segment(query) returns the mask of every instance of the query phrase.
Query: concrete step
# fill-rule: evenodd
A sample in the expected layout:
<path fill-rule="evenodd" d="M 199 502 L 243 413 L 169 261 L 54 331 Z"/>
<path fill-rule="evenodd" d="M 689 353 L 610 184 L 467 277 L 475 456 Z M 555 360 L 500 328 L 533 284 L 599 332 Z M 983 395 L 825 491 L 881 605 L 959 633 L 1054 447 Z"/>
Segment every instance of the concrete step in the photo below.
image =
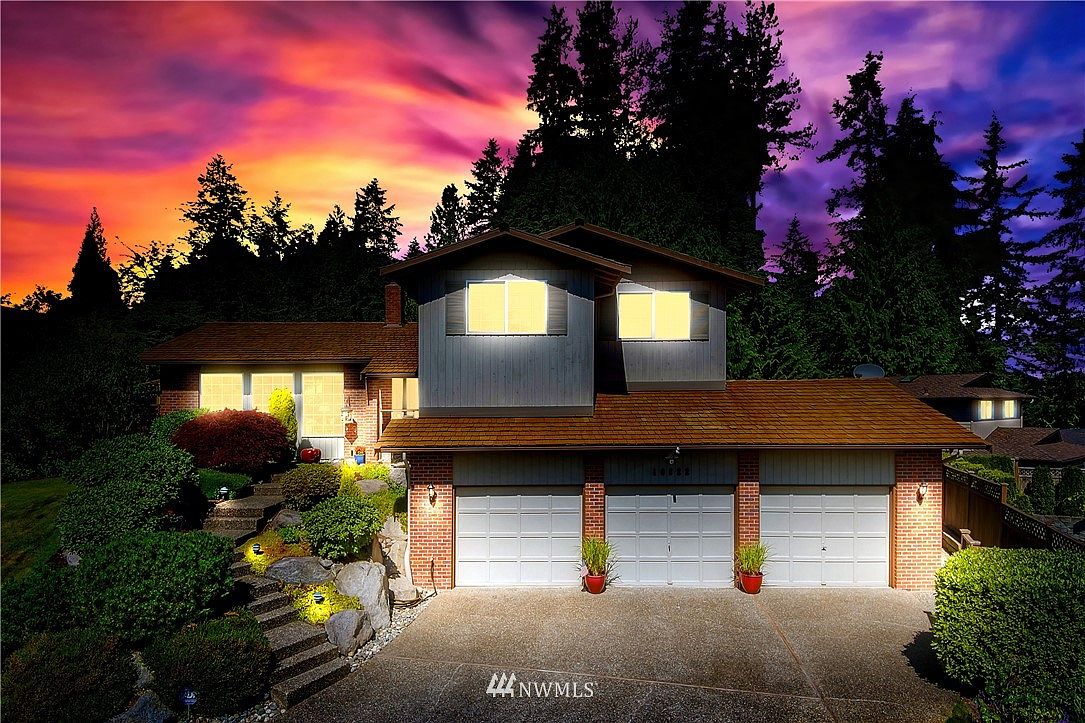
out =
<path fill-rule="evenodd" d="M 270 510 L 280 505 L 283 501 L 281 497 L 275 496 L 252 496 L 218 503 L 213 509 L 210 516 L 217 518 L 228 517 L 261 518 Z"/>
<path fill-rule="evenodd" d="M 216 527 L 207 528 L 205 525 L 205 530 L 216 535 L 231 539 L 235 544 L 239 544 L 256 535 L 256 530 L 239 527 L 224 528 Z M 243 559 L 243 554 L 239 553 L 235 553 L 235 560 Z"/>
<path fill-rule="evenodd" d="M 230 567 L 230 572 L 237 578 L 248 575 L 250 569 L 250 565 L 246 560 L 242 559 L 240 560 L 235 560 Z"/>
<path fill-rule="evenodd" d="M 255 599 L 247 605 L 248 609 L 257 615 L 285 608 L 292 608 L 291 599 L 286 595 L 277 591 L 273 591 Z"/>
<path fill-rule="evenodd" d="M 295 619 L 294 621 L 267 631 L 265 634 L 271 645 L 272 650 L 277 660 L 283 661 L 301 652 L 318 646 L 322 643 L 327 643 L 327 636 L 323 626 L 314 626 Z"/>
<path fill-rule="evenodd" d="M 270 679 L 272 684 L 289 679 L 338 658 L 339 654 L 338 649 L 329 643 L 325 642 L 312 648 L 304 650 L 281 660 L 276 668 L 271 674 Z"/>
<path fill-rule="evenodd" d="M 294 621 L 298 620 L 298 614 L 291 606 L 287 606 L 266 612 L 256 614 L 256 618 L 260 625 L 262 630 L 266 632 L 282 626 Z"/>
<path fill-rule="evenodd" d="M 253 486 L 253 496 L 270 497 L 282 497 L 282 486 L 278 483 L 264 483 Z"/>
<path fill-rule="evenodd" d="M 253 598 L 259 598 L 274 592 L 278 592 L 280 587 L 278 581 L 257 575 L 245 574 L 237 577 L 237 581 L 248 587 Z"/>
<path fill-rule="evenodd" d="M 258 529 L 261 518 L 229 517 L 220 517 L 210 516 L 204 520 L 203 529 L 210 531 L 225 530 L 250 530 L 255 533 Z"/>
<path fill-rule="evenodd" d="M 344 658 L 337 658 L 319 666 L 273 685 L 271 689 L 271 697 L 281 708 L 287 708 L 305 699 L 345 677 L 350 671 L 350 664 Z"/>

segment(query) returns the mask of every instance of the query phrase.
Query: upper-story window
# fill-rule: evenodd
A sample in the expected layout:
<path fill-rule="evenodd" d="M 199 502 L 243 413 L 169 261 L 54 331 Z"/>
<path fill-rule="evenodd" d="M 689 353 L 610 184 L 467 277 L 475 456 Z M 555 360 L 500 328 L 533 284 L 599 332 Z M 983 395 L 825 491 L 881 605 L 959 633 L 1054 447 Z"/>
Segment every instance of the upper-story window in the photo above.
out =
<path fill-rule="evenodd" d="M 979 415 L 978 413 L 979 420 L 990 420 L 994 418 L 994 404 L 993 400 L 981 400 L 979 403 Z"/>
<path fill-rule="evenodd" d="M 241 373 L 200 373 L 200 407 L 213 411 L 219 411 L 227 409 L 238 410 L 243 409 L 243 378 Z"/>
<path fill-rule="evenodd" d="M 467 332 L 475 334 L 547 334 L 547 287 L 545 281 L 527 280 L 468 282 L 467 287 Z"/>
<path fill-rule="evenodd" d="M 636 292 L 619 292 L 618 297 L 618 334 L 620 339 L 627 340 L 649 339 L 658 340 L 691 340 L 691 296 L 689 291 L 638 291 Z"/>
<path fill-rule="evenodd" d="M 417 378 L 391 378 L 392 385 L 391 396 L 391 418 L 395 419 L 407 417 L 417 417 L 419 406 L 419 387 Z"/>
<path fill-rule="evenodd" d="M 1017 404 L 1016 400 L 1004 400 L 1002 404 L 1002 416 L 1006 419 L 1018 417 L 1017 408 Z"/>

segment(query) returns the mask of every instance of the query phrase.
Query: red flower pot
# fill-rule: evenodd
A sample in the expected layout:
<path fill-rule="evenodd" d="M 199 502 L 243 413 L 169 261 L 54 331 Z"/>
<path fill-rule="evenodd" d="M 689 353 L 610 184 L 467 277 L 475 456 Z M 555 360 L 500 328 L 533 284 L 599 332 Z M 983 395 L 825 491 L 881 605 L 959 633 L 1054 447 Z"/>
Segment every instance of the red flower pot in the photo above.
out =
<path fill-rule="evenodd" d="M 311 447 L 302 449 L 299 452 L 299 458 L 304 463 L 315 463 L 320 461 L 321 457 L 321 451 L 319 448 Z"/>
<path fill-rule="evenodd" d="M 602 592 L 605 586 L 606 575 L 589 575 L 591 574 L 585 576 L 585 585 L 588 591 L 593 594 L 598 594 Z"/>
<path fill-rule="evenodd" d="M 750 574 L 740 571 L 739 576 L 742 589 L 749 594 L 756 594 L 760 591 L 763 579 L 763 573 Z"/>

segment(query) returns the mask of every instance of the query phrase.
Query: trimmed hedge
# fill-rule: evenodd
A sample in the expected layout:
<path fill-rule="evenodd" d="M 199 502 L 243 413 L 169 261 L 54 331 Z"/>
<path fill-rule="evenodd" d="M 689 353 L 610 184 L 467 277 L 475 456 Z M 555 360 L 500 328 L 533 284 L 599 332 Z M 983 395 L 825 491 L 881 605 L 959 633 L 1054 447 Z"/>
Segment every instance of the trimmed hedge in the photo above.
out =
<path fill-rule="evenodd" d="M 207 504 L 198 489 L 198 475 L 191 456 L 167 442 L 144 435 L 128 435 L 100 442 L 92 446 L 66 468 L 65 478 L 76 487 L 66 497 L 58 513 L 58 526 L 64 548 L 84 551 L 132 531 L 176 528 L 199 515 Z"/>
<path fill-rule="evenodd" d="M 219 499 L 219 488 L 226 487 L 229 491 L 228 499 L 234 499 L 237 492 L 252 483 L 251 477 L 243 474 L 210 469 L 199 469 L 198 472 L 201 491 L 207 499 Z"/>
<path fill-rule="evenodd" d="M 21 576 L 5 582 L 0 593 L 0 618 L 2 630 L 0 642 L 5 655 L 23 645 L 35 634 L 58 631 L 74 626 L 76 621 L 72 608 L 75 578 L 75 572 L 72 568 L 55 566 L 46 561 L 37 564 Z"/>
<path fill-rule="evenodd" d="M 301 464 L 284 474 L 280 479 L 283 495 L 290 506 L 303 511 L 308 509 L 320 501 L 335 496 L 340 486 L 340 469 L 337 465 L 324 463 Z"/>
<path fill-rule="evenodd" d="M 270 645 L 253 614 L 245 611 L 188 627 L 173 635 L 155 640 L 144 652 L 144 659 L 153 673 L 152 688 L 161 700 L 177 710 L 183 709 L 178 700 L 183 689 L 190 687 L 197 693 L 197 702 L 192 712 L 213 715 L 237 712 L 260 700 L 266 690 L 273 660 Z"/>
<path fill-rule="evenodd" d="M 253 475 L 263 470 L 270 464 L 281 462 L 289 458 L 292 449 L 287 438 L 287 431 L 279 421 L 268 414 L 256 411 L 223 410 L 198 416 L 182 425 L 173 436 L 172 442 L 191 454 L 199 467 L 225 470 Z"/>
<path fill-rule="evenodd" d="M 1025 492 L 1031 500 L 1034 511 L 1039 514 L 1049 515 L 1055 513 L 1056 503 L 1056 495 L 1055 484 L 1050 467 L 1038 467 L 1034 469 L 1032 477 Z"/>
<path fill-rule="evenodd" d="M 185 423 L 209 411 L 204 408 L 173 411 L 159 416 L 152 421 L 149 432 L 151 436 L 166 442 L 171 442 L 175 432 Z"/>
<path fill-rule="evenodd" d="M 1066 712 L 1075 720 L 1085 719 L 1085 556 L 1071 552 L 1023 549 L 969 548 L 953 555 L 937 575 L 933 646 L 948 675 L 961 683 L 981 689 L 1001 715 L 1007 720 L 1056 721 Z"/>
<path fill-rule="evenodd" d="M 172 632 L 187 623 L 207 618 L 222 609 L 233 588 L 233 578 L 229 568 L 233 560 L 233 546 L 230 540 L 205 532 L 145 532 L 128 535 L 96 548 L 83 559 L 77 570 L 75 609 L 82 618 L 105 630 L 133 643 L 145 641 L 159 634 Z"/>
<path fill-rule="evenodd" d="M 1007 473 L 1012 476 L 1014 471 L 1014 463 L 1012 458 L 1004 455 L 1000 455 L 977 453 L 971 453 L 964 456 L 963 459 L 970 463 L 977 464 L 991 470 L 999 471 Z"/>
<path fill-rule="evenodd" d="M 334 497 L 317 504 L 302 516 L 305 533 L 316 555 L 334 560 L 341 560 L 367 552 L 373 536 L 382 526 L 386 518 L 377 507 L 367 500 L 350 497 Z"/>
<path fill-rule="evenodd" d="M 286 431 L 288 442 L 291 447 L 296 445 L 298 433 L 298 423 L 296 415 L 296 407 L 292 391 L 286 388 L 279 388 L 272 392 L 269 399 L 269 413 L 281 423 Z"/>
<path fill-rule="evenodd" d="M 121 645 L 117 638 L 88 630 L 72 630 L 34 637 L 26 646 L 12 654 L 5 667 L 3 676 L 4 720 L 19 723 L 47 723 L 108 720 L 125 709 L 132 695 L 137 673 L 130 652 Z"/>

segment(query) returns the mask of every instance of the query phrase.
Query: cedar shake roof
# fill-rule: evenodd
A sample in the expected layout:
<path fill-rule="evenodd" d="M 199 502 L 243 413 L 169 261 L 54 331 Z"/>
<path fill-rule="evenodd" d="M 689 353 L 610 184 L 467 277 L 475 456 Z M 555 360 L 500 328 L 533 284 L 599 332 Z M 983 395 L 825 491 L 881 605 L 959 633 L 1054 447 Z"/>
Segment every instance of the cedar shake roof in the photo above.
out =
<path fill-rule="evenodd" d="M 984 448 L 986 442 L 884 379 L 837 379 L 827 380 L 731 381 L 720 391 L 646 391 L 627 394 L 596 394 L 593 417 L 480 418 L 476 417 L 431 417 L 391 420 L 377 446 L 387 451 L 421 449 L 595 448 L 683 446 L 725 448 L 777 447 L 930 448 Z"/>
<path fill-rule="evenodd" d="M 991 373 L 971 373 L 969 374 L 942 374 L 896 377 L 889 378 L 891 381 L 921 399 L 1032 399 L 1029 395 L 991 386 Z"/>
<path fill-rule="evenodd" d="M 998 427 L 988 435 L 987 440 L 993 454 L 1008 456 L 1022 462 L 1062 465 L 1078 463 L 1085 461 L 1085 445 L 1074 443 L 1064 438 L 1059 429 L 1036 427 L 1024 427 L 1020 428 Z"/>
<path fill-rule="evenodd" d="M 417 371 L 418 333 L 416 322 L 393 327 L 380 322 L 211 322 L 153 347 L 143 353 L 140 358 L 146 364 L 240 363 L 248 364 L 303 363 L 368 363 L 364 369 L 367 374 L 394 373 L 413 374 Z"/>

